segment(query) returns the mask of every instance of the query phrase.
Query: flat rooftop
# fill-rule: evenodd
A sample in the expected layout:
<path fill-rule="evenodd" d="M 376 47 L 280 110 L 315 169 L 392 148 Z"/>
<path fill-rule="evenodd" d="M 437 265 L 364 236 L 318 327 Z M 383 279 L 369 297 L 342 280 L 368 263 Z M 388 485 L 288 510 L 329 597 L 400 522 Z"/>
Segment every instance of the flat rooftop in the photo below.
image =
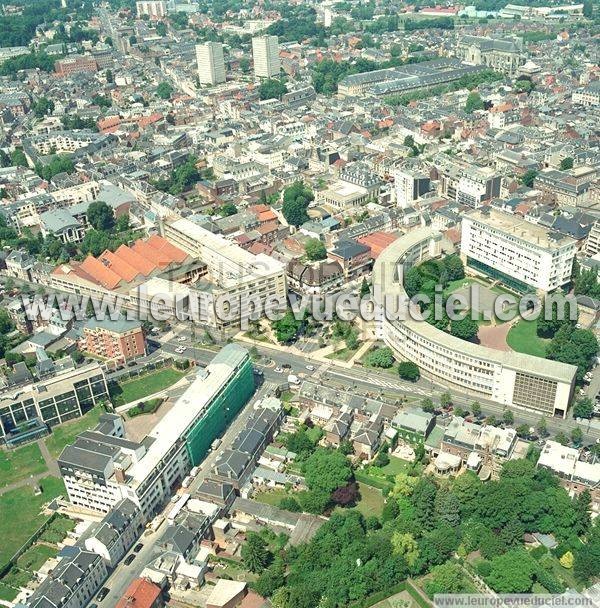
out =
<path fill-rule="evenodd" d="M 148 437 L 154 440 L 145 455 L 128 470 L 128 475 L 132 477 L 132 485 L 136 486 L 141 484 L 178 440 L 183 437 L 193 424 L 199 419 L 210 404 L 215 396 L 228 381 L 234 369 L 244 360 L 248 353 L 246 349 L 236 344 L 228 344 L 217 354 L 205 369 L 198 370 L 196 378 L 176 402 L 173 407 L 153 430 L 149 433 Z"/>
<path fill-rule="evenodd" d="M 563 247 L 570 244 L 575 245 L 575 240 L 569 237 L 564 236 L 547 228 L 527 221 L 521 217 L 500 211 L 492 207 L 482 207 L 466 214 L 464 218 L 473 220 L 502 232 L 514 238 L 520 239 L 528 244 L 540 247 L 546 249 L 555 249 Z"/>

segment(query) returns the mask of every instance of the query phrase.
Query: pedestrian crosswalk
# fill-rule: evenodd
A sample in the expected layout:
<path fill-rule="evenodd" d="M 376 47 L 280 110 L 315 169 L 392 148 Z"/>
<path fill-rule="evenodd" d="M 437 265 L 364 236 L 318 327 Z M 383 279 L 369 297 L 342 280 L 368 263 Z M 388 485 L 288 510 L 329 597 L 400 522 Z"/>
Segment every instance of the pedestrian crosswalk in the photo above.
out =
<path fill-rule="evenodd" d="M 381 373 L 350 373 L 335 367 L 335 366 L 324 363 L 315 372 L 316 377 L 324 380 L 327 376 L 344 378 L 345 380 L 360 383 L 367 383 L 372 386 L 378 387 L 381 389 L 389 389 L 398 391 L 407 394 L 415 394 L 423 396 L 428 396 L 432 393 L 427 388 L 384 377 Z"/>

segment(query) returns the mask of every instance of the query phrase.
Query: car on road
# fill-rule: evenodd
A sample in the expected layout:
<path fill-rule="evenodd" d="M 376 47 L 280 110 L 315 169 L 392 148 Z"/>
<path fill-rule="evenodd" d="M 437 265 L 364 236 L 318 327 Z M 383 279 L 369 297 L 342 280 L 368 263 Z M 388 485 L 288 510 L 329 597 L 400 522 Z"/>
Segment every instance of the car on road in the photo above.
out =
<path fill-rule="evenodd" d="M 316 368 L 312 365 L 306 365 L 306 369 L 309 371 L 314 371 L 315 369 Z"/>
<path fill-rule="evenodd" d="M 274 369 L 275 373 L 283 373 L 283 369 L 279 366 Z"/>
<path fill-rule="evenodd" d="M 180 346 L 175 349 L 175 352 L 179 354 L 182 354 L 188 349 L 184 346 Z"/>
<path fill-rule="evenodd" d="M 177 341 L 180 342 L 185 342 L 187 339 L 187 337 L 183 336 L 181 336 L 177 338 Z"/>
<path fill-rule="evenodd" d="M 110 589 L 106 587 L 102 587 L 98 594 L 97 595 L 97 600 L 102 601 L 106 598 L 110 591 Z"/>
<path fill-rule="evenodd" d="M 124 563 L 127 566 L 129 566 L 134 560 L 136 556 L 136 555 L 132 553 L 125 558 Z"/>
<path fill-rule="evenodd" d="M 133 550 L 136 553 L 138 553 L 143 547 L 144 546 L 143 543 L 137 543 Z"/>
<path fill-rule="evenodd" d="M 282 368 L 287 369 L 291 369 L 291 365 L 287 363 L 285 363 L 281 365 Z"/>

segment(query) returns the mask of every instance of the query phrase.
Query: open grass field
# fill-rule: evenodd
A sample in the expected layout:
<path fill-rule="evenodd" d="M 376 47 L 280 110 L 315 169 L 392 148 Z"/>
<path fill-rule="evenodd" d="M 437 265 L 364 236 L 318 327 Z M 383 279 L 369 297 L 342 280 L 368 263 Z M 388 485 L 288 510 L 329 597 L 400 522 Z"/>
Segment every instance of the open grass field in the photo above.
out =
<path fill-rule="evenodd" d="M 17 590 L 2 583 L 0 583 L 0 600 L 11 602 L 15 599 L 18 593 Z"/>
<path fill-rule="evenodd" d="M 361 498 L 357 504 L 356 508 L 366 517 L 374 515 L 378 517 L 381 516 L 384 504 L 384 499 L 381 490 L 360 482 L 358 484 Z"/>
<path fill-rule="evenodd" d="M 43 491 L 40 496 L 35 496 L 32 488 L 28 486 L 7 492 L 0 497 L 0 554 L 0 566 L 6 563 L 15 553 L 48 518 L 40 513 L 42 505 L 59 495 L 65 495 L 66 491 L 62 479 L 51 477 L 44 477 L 39 484 Z"/>
<path fill-rule="evenodd" d="M 47 560 L 57 555 L 58 551 L 57 547 L 51 547 L 47 545 L 38 544 L 31 547 L 17 560 L 17 566 L 22 569 L 33 573 L 39 569 Z"/>
<path fill-rule="evenodd" d="M 39 447 L 36 442 L 22 447 L 11 450 L 0 450 L 0 487 L 4 487 L 27 477 L 45 472 L 47 468 Z"/>
<path fill-rule="evenodd" d="M 395 456 L 389 455 L 390 460 L 389 464 L 384 467 L 382 467 L 382 471 L 387 475 L 396 475 L 407 470 L 411 465 L 411 463 Z"/>
<path fill-rule="evenodd" d="M 50 453 L 56 458 L 59 456 L 65 446 L 73 442 L 78 434 L 97 425 L 100 416 L 104 411 L 103 407 L 97 406 L 80 418 L 65 423 L 53 428 L 51 435 L 45 438 L 45 443 Z"/>
<path fill-rule="evenodd" d="M 527 321 L 522 319 L 515 323 L 511 328 L 507 336 L 507 344 L 515 351 L 540 357 L 545 357 L 547 340 L 538 337 L 536 332 L 537 330 L 537 321 Z"/>
<path fill-rule="evenodd" d="M 253 500 L 266 504 L 273 506 L 278 507 L 281 500 L 287 496 L 291 495 L 284 489 L 273 489 L 258 493 L 253 496 Z"/>
<path fill-rule="evenodd" d="M 111 387 L 111 396 L 115 406 L 123 405 L 137 400 L 161 391 L 169 387 L 174 384 L 184 376 L 187 372 L 177 370 L 173 368 L 164 368 L 121 383 L 117 383 Z"/>

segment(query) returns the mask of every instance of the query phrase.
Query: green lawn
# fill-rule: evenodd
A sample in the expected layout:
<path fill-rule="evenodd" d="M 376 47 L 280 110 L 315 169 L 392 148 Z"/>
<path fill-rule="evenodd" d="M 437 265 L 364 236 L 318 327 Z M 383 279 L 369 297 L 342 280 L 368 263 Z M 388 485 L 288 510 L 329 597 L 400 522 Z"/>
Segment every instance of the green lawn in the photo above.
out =
<path fill-rule="evenodd" d="M 75 528 L 76 524 L 73 520 L 64 515 L 60 515 L 53 520 L 45 529 L 39 538 L 40 541 L 48 543 L 57 544 L 63 541 L 69 532 Z"/>
<path fill-rule="evenodd" d="M 361 497 L 356 507 L 365 517 L 374 515 L 379 517 L 382 512 L 384 504 L 384 499 L 381 490 L 360 482 L 358 484 Z"/>
<path fill-rule="evenodd" d="M 28 486 L 7 492 L 0 497 L 0 558 L 0 566 L 6 563 L 22 545 L 46 521 L 47 517 L 39 513 L 42 505 L 59 495 L 67 495 L 62 480 L 52 477 L 45 477 L 39 483 L 44 492 L 39 496 L 35 496 L 32 488 Z"/>
<path fill-rule="evenodd" d="M 15 599 L 18 593 L 18 590 L 1 583 L 0 584 L 0 600 L 11 602 Z"/>
<path fill-rule="evenodd" d="M 389 455 L 390 461 L 388 465 L 382 467 L 382 471 L 387 475 L 396 475 L 401 472 L 405 472 L 411 465 L 411 463 L 407 461 L 397 457 Z"/>
<path fill-rule="evenodd" d="M 538 337 L 536 332 L 537 330 L 537 321 L 528 321 L 521 319 L 515 324 L 510 329 L 507 336 L 507 344 L 515 351 L 540 357 L 545 357 L 547 340 Z"/>
<path fill-rule="evenodd" d="M 256 494 L 253 499 L 259 502 L 273 506 L 278 507 L 281 500 L 287 496 L 289 496 L 285 489 L 271 489 L 273 490 L 264 491 Z"/>
<path fill-rule="evenodd" d="M 100 406 L 96 406 L 81 417 L 58 426 L 53 427 L 52 434 L 45 439 L 45 443 L 50 453 L 56 458 L 59 456 L 65 446 L 74 442 L 77 435 L 96 426 L 100 416 L 105 410 Z"/>
<path fill-rule="evenodd" d="M 346 362 L 350 360 L 356 353 L 360 347 L 360 345 L 355 349 L 342 348 L 333 352 L 325 357 L 332 360 L 338 360 Z"/>
<path fill-rule="evenodd" d="M 574 577 L 572 569 L 567 569 L 562 566 L 557 558 L 549 555 L 547 559 L 551 564 L 551 572 L 567 587 L 581 591 L 584 586 Z"/>
<path fill-rule="evenodd" d="M 161 391 L 171 386 L 183 377 L 190 370 L 184 371 L 180 371 L 173 368 L 167 368 L 152 372 L 124 382 L 112 385 L 111 390 L 111 396 L 115 406 L 120 406 L 145 397 Z"/>
<path fill-rule="evenodd" d="M 33 573 L 39 569 L 47 560 L 56 556 L 58 552 L 57 548 L 44 545 L 34 545 L 27 550 L 17 561 L 17 566 L 22 569 Z"/>
<path fill-rule="evenodd" d="M 27 477 L 45 472 L 47 468 L 39 447 L 36 442 L 13 450 L 0 450 L 0 487 L 3 487 Z"/>

